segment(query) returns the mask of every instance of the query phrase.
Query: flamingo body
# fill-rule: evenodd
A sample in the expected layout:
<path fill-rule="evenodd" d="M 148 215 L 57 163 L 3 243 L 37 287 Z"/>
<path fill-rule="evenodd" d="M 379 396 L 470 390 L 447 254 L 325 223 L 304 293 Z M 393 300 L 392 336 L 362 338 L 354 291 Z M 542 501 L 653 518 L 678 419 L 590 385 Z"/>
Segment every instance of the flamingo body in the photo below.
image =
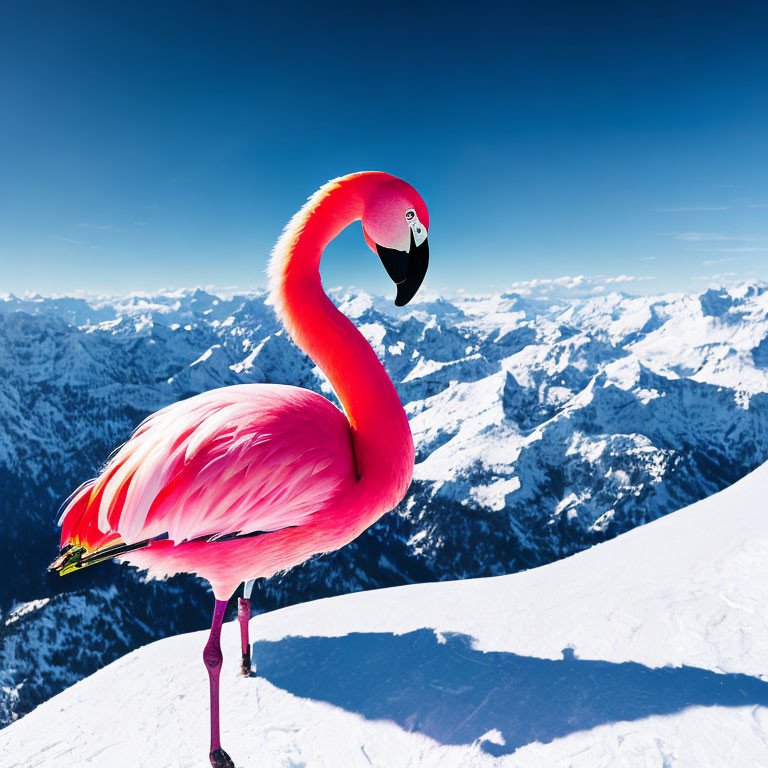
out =
<path fill-rule="evenodd" d="M 266 384 L 247 384 L 216 389 L 171 405 L 146 418 L 97 479 L 83 486 L 69 504 L 62 520 L 62 539 L 91 551 L 122 541 L 128 545 L 162 536 L 168 537 L 122 557 L 160 577 L 183 571 L 196 573 L 211 582 L 217 595 L 230 594 L 244 578 L 264 577 L 289 568 L 305 559 L 307 548 L 320 552 L 334 549 L 357 528 L 350 503 L 357 494 L 357 476 L 349 423 L 337 407 L 318 394 L 297 387 Z M 216 538 L 230 534 L 250 534 L 259 532 L 265 535 L 216 543 Z"/>
<path fill-rule="evenodd" d="M 349 223 L 362 219 L 364 237 L 374 252 L 379 247 L 406 260 L 414 254 L 392 249 L 407 248 L 414 235 L 425 241 L 429 214 L 419 194 L 408 183 L 387 174 L 366 172 L 342 177 L 323 186 L 292 219 L 275 247 L 270 265 L 271 300 L 290 336 L 324 371 L 341 403 L 343 411 L 318 394 L 300 388 L 267 384 L 239 385 L 210 391 L 171 405 L 147 418 L 95 479 L 85 484 L 65 503 L 60 522 L 62 548 L 80 547 L 89 554 L 118 551 L 117 556 L 160 577 L 184 571 L 197 574 L 210 581 L 217 599 L 226 599 L 242 580 L 269 576 L 346 544 L 402 499 L 411 481 L 415 451 L 407 418 L 393 385 L 369 343 L 327 297 L 320 281 L 319 264 L 324 247 Z M 67 558 L 51 566 L 60 571 Z M 239 538 L 220 541 L 236 533 Z"/>
<path fill-rule="evenodd" d="M 233 762 L 221 747 L 219 721 L 220 629 L 228 599 L 240 582 L 274 574 L 347 544 L 403 498 L 412 479 L 414 446 L 406 414 L 389 377 L 368 342 L 327 297 L 320 281 L 319 264 L 325 246 L 353 221 L 362 220 L 364 238 L 397 286 L 396 306 L 405 305 L 418 290 L 428 266 L 428 212 L 419 194 L 406 182 L 384 173 L 357 173 L 324 184 L 290 222 L 275 247 L 270 265 L 271 300 L 292 340 L 323 370 L 340 402 L 342 411 L 317 393 L 295 387 L 265 384 L 232 386 L 210 391 L 171 405 L 147 418 L 95 479 L 80 487 L 63 506 L 61 555 L 50 567 L 63 573 L 116 556 L 161 577 L 184 571 L 209 580 L 216 599 L 211 633 L 203 655 L 211 683 L 211 764 L 217 768 L 233 768 Z M 244 673 L 251 669 L 247 638 L 247 609 L 240 601 Z"/>

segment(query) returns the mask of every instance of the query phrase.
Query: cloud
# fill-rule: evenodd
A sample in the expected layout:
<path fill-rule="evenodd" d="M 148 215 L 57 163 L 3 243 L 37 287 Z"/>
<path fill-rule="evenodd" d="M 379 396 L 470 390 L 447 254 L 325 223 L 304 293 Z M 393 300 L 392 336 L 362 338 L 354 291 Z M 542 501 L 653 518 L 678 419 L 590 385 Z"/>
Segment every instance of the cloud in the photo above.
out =
<path fill-rule="evenodd" d="M 509 287 L 509 291 L 528 297 L 583 297 L 599 294 L 617 286 L 635 282 L 653 280 L 653 276 L 635 276 L 623 274 L 616 276 L 595 275 L 591 276 L 580 275 L 574 276 L 564 276 L 556 278 L 543 278 L 514 282 Z"/>
<path fill-rule="evenodd" d="M 695 206 L 673 207 L 665 207 L 652 209 L 655 212 L 685 212 L 708 211 L 720 211 L 729 210 L 733 207 L 729 205 L 718 205 L 714 206 Z"/>
<path fill-rule="evenodd" d="M 641 256 L 640 261 L 654 261 L 658 258 L 655 256 L 647 256 L 646 257 L 642 257 Z"/>
<path fill-rule="evenodd" d="M 712 259 L 702 261 L 702 265 L 706 266 L 724 263 L 727 263 L 741 260 L 744 257 L 726 257 L 728 258 Z"/>
<path fill-rule="evenodd" d="M 702 205 L 690 206 L 668 207 L 662 207 L 651 209 L 655 212 L 701 212 L 722 211 L 731 210 L 735 208 L 760 209 L 764 209 L 768 208 L 768 202 L 763 202 L 747 203 L 742 200 L 726 205 Z"/>
<path fill-rule="evenodd" d="M 738 278 L 737 273 L 729 272 L 725 272 L 716 274 L 701 276 L 693 276 L 692 279 L 697 281 L 724 282 L 735 282 Z"/>
<path fill-rule="evenodd" d="M 761 239 L 750 235 L 729 235 L 718 233 L 686 232 L 677 235 L 675 239 L 686 241 L 753 241 Z"/>
<path fill-rule="evenodd" d="M 102 224 L 98 225 L 89 223 L 85 223 L 81 222 L 79 225 L 80 227 L 85 228 L 96 230 L 105 231 L 116 231 L 116 227 L 112 225 L 106 224 Z"/>
<path fill-rule="evenodd" d="M 55 240 L 61 242 L 81 247 L 85 247 L 93 249 L 101 249 L 101 246 L 90 244 L 85 242 L 70 238 L 60 236 L 56 235 L 50 235 L 50 238 Z"/>
<path fill-rule="evenodd" d="M 725 247 L 721 248 L 701 249 L 695 249 L 696 252 L 703 253 L 742 253 L 746 254 L 753 253 L 768 252 L 768 247 Z"/>

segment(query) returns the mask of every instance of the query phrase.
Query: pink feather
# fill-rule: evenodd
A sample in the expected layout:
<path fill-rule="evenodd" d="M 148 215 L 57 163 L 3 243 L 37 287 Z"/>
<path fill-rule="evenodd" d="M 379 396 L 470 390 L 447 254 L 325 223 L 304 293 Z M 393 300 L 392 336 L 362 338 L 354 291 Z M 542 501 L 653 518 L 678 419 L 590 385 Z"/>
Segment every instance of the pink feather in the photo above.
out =
<path fill-rule="evenodd" d="M 363 173 L 337 179 L 321 189 L 289 224 L 274 251 L 271 267 L 272 298 L 279 315 L 294 340 L 325 372 L 342 404 L 343 412 L 318 394 L 295 387 L 266 384 L 232 386 L 210 391 L 171 405 L 148 417 L 93 481 L 82 486 L 65 505 L 62 517 L 62 544 L 78 544 L 91 553 L 116 543 L 134 544 L 152 540 L 147 546 L 124 554 L 122 558 L 159 576 L 180 572 L 197 573 L 210 581 L 218 599 L 225 599 L 245 579 L 268 576 L 348 543 L 403 497 L 412 477 L 414 450 L 408 422 L 394 387 L 369 344 L 324 294 L 317 269 L 324 246 L 350 222 L 364 217 L 368 203 L 374 207 L 369 230 L 402 240 L 403 206 L 415 207 L 423 223 L 429 220 L 423 201 L 408 184 L 385 174 Z M 222 535 L 261 534 L 222 541 Z M 396 221 L 389 236 L 383 222 Z"/>

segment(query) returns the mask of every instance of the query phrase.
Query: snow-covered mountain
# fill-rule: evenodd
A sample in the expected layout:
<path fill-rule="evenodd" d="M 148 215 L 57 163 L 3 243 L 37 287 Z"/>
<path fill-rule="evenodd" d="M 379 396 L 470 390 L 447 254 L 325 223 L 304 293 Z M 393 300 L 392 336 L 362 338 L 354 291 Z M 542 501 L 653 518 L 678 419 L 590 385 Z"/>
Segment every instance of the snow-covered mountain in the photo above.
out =
<path fill-rule="evenodd" d="M 564 557 L 716 492 L 768 459 L 768 287 L 760 283 L 700 293 L 634 297 L 622 294 L 563 299 L 513 293 L 440 299 L 397 310 L 388 301 L 359 292 L 336 292 L 335 299 L 375 346 L 405 402 L 418 449 L 414 485 L 403 504 L 350 546 L 261 585 L 254 603 L 264 609 L 339 593 L 408 583 L 509 573 Z M 5 298 L 0 304 L 0 609 L 0 720 L 7 722 L 84 675 L 149 640 L 206 625 L 209 607 L 205 589 L 189 578 L 151 585 L 125 569 L 108 565 L 63 579 L 48 577 L 44 568 L 57 550 L 56 510 L 72 489 L 88 478 L 146 414 L 170 402 L 212 387 L 244 382 L 291 382 L 329 394 L 324 378 L 280 330 L 263 293 L 220 296 L 199 290 L 117 298 Z"/>
<path fill-rule="evenodd" d="M 251 621 L 255 675 L 239 677 L 239 629 L 233 621 L 223 630 L 222 741 L 240 768 L 297 766 L 480 767 L 618 766 L 696 768 L 768 765 L 768 634 L 763 616 L 768 599 L 768 464 L 725 491 L 565 560 L 515 575 L 399 587 L 320 600 L 258 616 Z M 130 654 L 46 702 L 21 721 L 0 732 L 0 757 L 7 768 L 200 766 L 208 750 L 207 677 L 201 659 L 205 631 L 158 641 Z"/>

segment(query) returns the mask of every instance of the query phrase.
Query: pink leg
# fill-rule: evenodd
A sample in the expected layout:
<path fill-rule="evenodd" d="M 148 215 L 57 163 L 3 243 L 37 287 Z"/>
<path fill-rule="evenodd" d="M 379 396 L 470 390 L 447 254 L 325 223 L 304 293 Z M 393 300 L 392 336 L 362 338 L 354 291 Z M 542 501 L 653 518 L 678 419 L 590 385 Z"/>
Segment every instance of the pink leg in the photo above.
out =
<path fill-rule="evenodd" d="M 240 624 L 241 636 L 241 644 L 242 656 L 241 671 L 244 676 L 249 676 L 251 672 L 251 652 L 249 640 L 249 630 L 248 625 L 250 617 L 250 599 L 239 598 L 238 605 L 238 619 Z"/>
<path fill-rule="evenodd" d="M 226 601 L 216 600 L 211 630 L 208 641 L 204 649 L 203 658 L 209 675 L 210 689 L 211 733 L 210 761 L 213 768 L 235 768 L 231 759 L 221 747 L 220 740 L 219 699 L 219 681 L 222 663 L 222 655 L 220 645 L 221 627 L 227 603 Z"/>

